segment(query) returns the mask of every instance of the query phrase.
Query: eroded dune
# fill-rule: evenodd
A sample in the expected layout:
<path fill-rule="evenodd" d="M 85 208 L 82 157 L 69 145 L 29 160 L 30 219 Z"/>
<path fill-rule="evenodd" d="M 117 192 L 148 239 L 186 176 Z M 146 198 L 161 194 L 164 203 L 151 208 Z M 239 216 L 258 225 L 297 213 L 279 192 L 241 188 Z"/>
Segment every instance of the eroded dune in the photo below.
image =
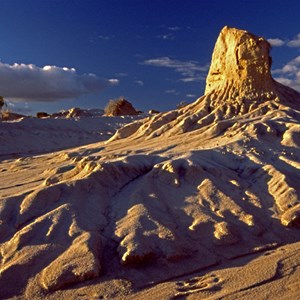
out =
<path fill-rule="evenodd" d="M 214 50 L 205 93 L 196 102 L 181 109 L 159 114 L 124 126 L 108 141 L 55 153 L 4 161 L 0 164 L 1 222 L 0 226 L 1 258 L 1 298 L 17 296 L 33 299 L 61 299 L 65 297 L 92 299 L 127 297 L 136 289 L 150 286 L 230 261 L 236 261 L 240 257 L 273 249 L 299 241 L 300 213 L 300 139 L 300 93 L 273 81 L 270 71 L 271 63 L 268 42 L 245 31 L 225 27 L 221 32 Z M 144 293 L 153 299 L 195 296 L 195 300 L 224 296 L 234 299 L 236 290 L 243 294 L 248 289 L 262 286 L 277 278 L 275 261 L 249 259 L 249 264 L 239 272 L 244 277 L 244 285 L 230 284 L 230 280 L 237 280 L 237 274 L 224 271 L 224 280 L 219 281 L 207 271 L 207 276 L 201 273 L 201 279 L 188 282 L 179 279 L 174 287 L 171 283 L 166 286 L 157 285 L 157 291 L 148 290 Z M 298 256 L 290 264 L 296 271 L 300 262 Z M 259 273 L 259 264 L 269 269 L 264 273 Z M 289 274 L 287 270 L 280 268 L 282 274 Z M 143 293 L 131 296 L 144 298 Z M 218 288 L 202 290 L 205 286 Z M 17 281 L 16 274 L 22 274 Z"/>

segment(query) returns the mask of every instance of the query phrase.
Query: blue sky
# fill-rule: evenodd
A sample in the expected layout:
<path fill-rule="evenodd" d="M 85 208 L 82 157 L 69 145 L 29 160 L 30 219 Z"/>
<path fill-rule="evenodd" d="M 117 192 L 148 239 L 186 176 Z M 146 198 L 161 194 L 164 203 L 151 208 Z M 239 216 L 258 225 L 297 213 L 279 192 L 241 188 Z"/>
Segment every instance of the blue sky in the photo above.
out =
<path fill-rule="evenodd" d="M 271 54 L 273 58 L 273 76 L 282 82 L 300 90 L 300 1 L 243 1 L 159 0 L 73 0 L 0 0 L 0 92 L 10 104 L 10 109 L 32 113 L 39 111 L 52 112 L 76 106 L 84 108 L 103 108 L 110 99 L 124 96 L 138 109 L 146 111 L 153 108 L 164 111 L 175 108 L 180 101 L 191 102 L 203 94 L 206 77 L 215 41 L 222 27 L 226 25 L 247 30 L 255 34 L 269 39 L 273 46 Z"/>

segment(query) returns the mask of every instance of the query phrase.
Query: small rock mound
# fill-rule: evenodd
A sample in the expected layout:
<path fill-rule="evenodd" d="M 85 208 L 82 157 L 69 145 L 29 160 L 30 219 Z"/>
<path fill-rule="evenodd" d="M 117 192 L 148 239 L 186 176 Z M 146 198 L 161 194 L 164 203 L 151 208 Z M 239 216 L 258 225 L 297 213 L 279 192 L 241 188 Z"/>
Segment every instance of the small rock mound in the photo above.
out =
<path fill-rule="evenodd" d="M 48 113 L 44 112 L 37 112 L 36 117 L 39 118 L 45 118 L 50 116 Z"/>
<path fill-rule="evenodd" d="M 139 114 L 137 110 L 135 109 L 131 103 L 126 100 L 122 98 L 115 100 L 110 100 L 108 104 L 105 108 L 105 115 L 108 116 L 114 116 L 133 115 L 137 115 Z"/>
<path fill-rule="evenodd" d="M 7 121 L 12 121 L 19 120 L 24 118 L 28 118 L 29 117 L 21 114 L 15 113 L 8 111 L 3 111 L 0 115 L 0 120 Z"/>

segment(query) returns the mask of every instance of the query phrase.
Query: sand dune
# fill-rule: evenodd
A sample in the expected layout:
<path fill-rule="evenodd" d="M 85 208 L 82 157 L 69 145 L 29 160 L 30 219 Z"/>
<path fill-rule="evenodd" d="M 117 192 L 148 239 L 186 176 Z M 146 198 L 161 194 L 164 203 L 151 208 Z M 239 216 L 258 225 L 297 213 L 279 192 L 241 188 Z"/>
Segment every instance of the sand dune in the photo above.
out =
<path fill-rule="evenodd" d="M 13 155 L 16 157 L 27 154 L 34 155 L 56 151 L 106 140 L 111 137 L 118 128 L 137 119 L 142 118 L 139 116 L 133 117 L 129 116 L 117 117 L 105 117 L 100 115 L 88 117 L 84 116 L 80 117 L 68 117 L 67 113 L 65 118 L 54 118 L 50 117 L 41 119 L 35 118 L 21 118 L 16 120 L 5 122 L 0 122 L 0 159 L 8 158 Z M 71 108 L 69 115 L 73 112 Z"/>
<path fill-rule="evenodd" d="M 89 145 L 73 144 L 71 150 L 63 135 L 58 137 L 60 152 L 34 155 L 35 147 L 31 156 L 5 159 L 0 164 L 0 191 L 1 285 L 0 298 L 16 297 L 34 299 L 110 299 L 114 298 L 151 299 L 247 299 L 254 296 L 258 299 L 277 296 L 281 299 L 299 296 L 299 261 L 300 193 L 300 150 L 299 146 L 300 94 L 274 81 L 270 73 L 269 43 L 245 31 L 224 27 L 216 43 L 208 76 L 205 95 L 184 108 L 140 119 L 117 130 L 114 135 Z M 8 143 L 0 152 L 8 155 L 11 151 L 22 153 L 22 141 L 7 137 Z M 103 119 L 105 129 L 113 126 Z M 79 138 L 77 130 L 69 141 Z M 18 124 L 23 131 L 25 122 Z M 16 274 L 22 274 L 17 281 Z"/>

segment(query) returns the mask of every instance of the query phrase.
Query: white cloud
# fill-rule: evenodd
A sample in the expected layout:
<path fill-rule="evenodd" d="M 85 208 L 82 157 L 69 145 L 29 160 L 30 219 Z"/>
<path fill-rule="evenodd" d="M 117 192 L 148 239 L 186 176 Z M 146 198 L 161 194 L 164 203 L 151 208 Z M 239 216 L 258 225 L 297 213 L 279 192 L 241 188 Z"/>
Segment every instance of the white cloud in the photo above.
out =
<path fill-rule="evenodd" d="M 187 78 L 182 78 L 178 80 L 186 83 L 190 82 L 194 82 L 206 79 L 202 77 L 197 78 L 199 77 L 185 77 Z"/>
<path fill-rule="evenodd" d="M 98 39 L 107 40 L 113 39 L 115 36 L 113 35 L 98 35 L 97 37 Z"/>
<path fill-rule="evenodd" d="M 277 81 L 294 89 L 300 91 L 300 56 L 299 56 L 289 62 L 280 69 L 277 69 L 271 72 L 274 74 L 278 74 L 278 77 L 275 78 Z"/>
<path fill-rule="evenodd" d="M 300 68 L 300 56 L 298 56 L 286 64 L 280 69 L 277 69 L 272 72 L 274 74 L 284 74 L 289 73 L 294 74 L 298 72 Z"/>
<path fill-rule="evenodd" d="M 175 39 L 175 35 L 173 33 L 170 33 L 166 34 L 159 35 L 156 37 L 164 40 L 173 40 Z"/>
<path fill-rule="evenodd" d="M 185 77 L 179 80 L 181 81 L 186 82 L 201 80 L 206 77 L 205 76 L 209 68 L 209 64 L 202 66 L 199 65 L 199 62 L 195 61 L 182 61 L 174 59 L 172 59 L 168 57 L 160 57 L 158 58 L 145 60 L 142 64 L 157 67 L 161 67 L 173 69 L 176 71 L 174 72 L 180 73 L 180 74 Z"/>
<path fill-rule="evenodd" d="M 289 41 L 287 44 L 290 48 L 291 47 L 300 48 L 300 32 L 294 39 Z"/>
<path fill-rule="evenodd" d="M 169 94 L 173 94 L 177 95 L 178 93 L 175 89 L 171 89 L 169 90 L 165 90 L 165 93 Z"/>
<path fill-rule="evenodd" d="M 83 95 L 100 91 L 109 86 L 116 85 L 119 81 L 116 79 L 103 79 L 98 77 L 94 74 L 85 74 L 79 75 L 74 68 L 51 66 L 48 65 L 41 68 L 32 64 L 16 64 L 11 65 L 0 62 L 0 92 L 2 96 L 11 100 L 34 102 L 34 101 L 49 102 L 65 99 L 75 98 Z"/>
<path fill-rule="evenodd" d="M 298 68 L 297 65 L 294 65 L 290 63 L 286 64 L 282 69 L 282 73 L 293 73 L 297 72 Z"/>
<path fill-rule="evenodd" d="M 138 85 L 143 86 L 144 84 L 145 83 L 141 80 L 137 80 L 134 82 Z"/>
<path fill-rule="evenodd" d="M 274 79 L 284 85 L 288 86 L 299 92 L 300 92 L 300 77 L 291 79 L 282 77 L 279 77 Z"/>
<path fill-rule="evenodd" d="M 291 86 L 292 82 L 292 80 L 287 78 L 282 77 L 279 77 L 275 78 L 275 80 L 285 85 L 290 86 Z"/>
<path fill-rule="evenodd" d="M 196 96 L 195 94 L 187 94 L 186 97 L 193 98 L 197 97 Z"/>
<path fill-rule="evenodd" d="M 297 34 L 295 38 L 291 40 L 287 40 L 285 41 L 279 38 L 272 38 L 266 40 L 272 45 L 270 46 L 277 47 L 286 46 L 294 48 L 300 48 L 300 33 L 298 34 Z"/>
<path fill-rule="evenodd" d="M 271 38 L 267 40 L 271 45 L 271 46 L 275 47 L 279 47 L 284 45 L 285 43 L 284 41 L 278 38 Z"/>
<path fill-rule="evenodd" d="M 167 28 L 171 31 L 177 31 L 181 29 L 181 27 L 177 26 L 171 26 Z"/>
<path fill-rule="evenodd" d="M 116 85 L 120 82 L 119 81 L 118 79 L 109 79 L 106 81 L 110 84 L 108 85 Z M 92 75 L 94 74 L 90 74 L 88 75 Z"/>

